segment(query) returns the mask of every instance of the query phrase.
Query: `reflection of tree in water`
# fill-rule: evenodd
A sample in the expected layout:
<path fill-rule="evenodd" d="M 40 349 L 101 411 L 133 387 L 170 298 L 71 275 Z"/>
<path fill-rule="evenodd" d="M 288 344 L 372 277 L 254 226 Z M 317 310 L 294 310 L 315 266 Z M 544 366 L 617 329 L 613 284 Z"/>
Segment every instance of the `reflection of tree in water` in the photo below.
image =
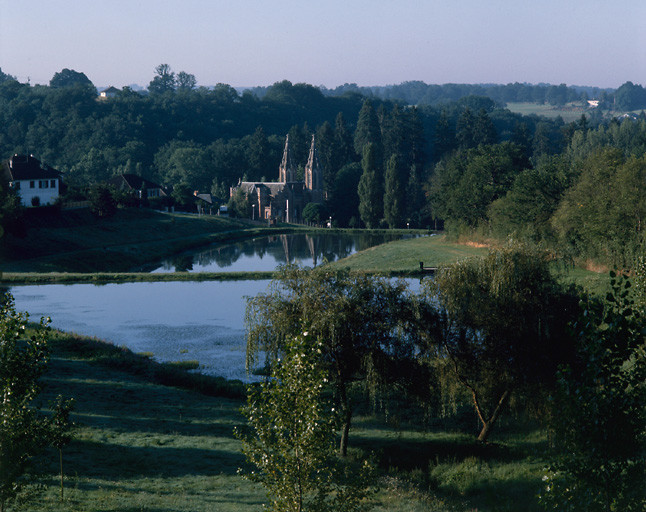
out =
<path fill-rule="evenodd" d="M 193 269 L 193 255 L 179 255 L 172 258 L 171 262 L 174 267 L 176 272 L 184 272 L 189 271 Z"/>
<path fill-rule="evenodd" d="M 183 271 L 190 270 L 195 266 L 207 268 L 212 265 L 221 268 L 230 267 L 242 257 L 253 259 L 262 259 L 266 256 L 273 258 L 276 266 L 287 263 L 299 262 L 306 266 L 316 266 L 326 262 L 332 262 L 346 257 L 354 253 L 392 240 L 401 239 L 402 235 L 377 235 L 371 234 L 349 235 L 330 234 L 312 235 L 282 235 L 263 237 L 227 245 L 215 246 L 194 254 L 186 254 L 173 258 L 170 262 L 176 271 Z M 169 268 L 168 263 L 164 263 L 164 268 Z"/>

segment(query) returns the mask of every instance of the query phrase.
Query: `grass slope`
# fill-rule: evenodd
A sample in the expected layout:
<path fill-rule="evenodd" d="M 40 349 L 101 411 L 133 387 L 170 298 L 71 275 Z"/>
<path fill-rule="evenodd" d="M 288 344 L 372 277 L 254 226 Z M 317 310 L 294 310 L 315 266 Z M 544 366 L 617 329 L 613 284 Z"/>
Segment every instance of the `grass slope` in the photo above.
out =
<path fill-rule="evenodd" d="M 247 221 L 218 217 L 172 214 L 166 214 L 144 209 L 119 209 L 114 217 L 107 219 L 95 219 L 88 210 L 29 212 L 27 219 L 27 235 L 24 239 L 6 236 L 2 239 L 0 255 L 3 271 L 12 272 L 124 272 L 181 251 L 219 241 L 251 236 L 263 232 L 268 228 Z"/>
<path fill-rule="evenodd" d="M 486 249 L 448 242 L 445 236 L 433 236 L 416 238 L 396 241 L 370 248 L 352 255 L 342 260 L 330 264 L 332 268 L 346 268 L 353 271 L 393 273 L 417 272 L 419 268 L 419 262 L 423 262 L 425 266 L 431 266 L 435 267 L 451 263 L 468 257 L 486 255 Z"/>
<path fill-rule="evenodd" d="M 91 512 L 131 511 L 216 511 L 251 512 L 263 510 L 264 489 L 240 477 L 236 471 L 244 462 L 239 443 L 231 433 L 243 420 L 238 411 L 242 403 L 240 383 L 189 374 L 172 365 L 161 365 L 125 350 L 96 340 L 57 332 L 51 344 L 53 352 L 43 394 L 44 403 L 60 394 L 77 399 L 73 420 L 78 424 L 74 441 L 63 451 L 66 476 L 65 500 L 59 499 L 57 454 L 50 450 L 43 459 L 44 488 L 10 510 L 20 511 Z M 475 444 L 474 437 L 441 423 L 424 431 L 407 420 L 411 417 L 404 411 L 392 415 L 389 423 L 372 416 L 368 403 L 359 407 L 350 436 L 350 456 L 359 458 L 372 454 L 380 473 L 374 511 L 383 512 L 538 510 L 535 496 L 540 486 L 546 440 L 539 430 L 502 419 L 493 445 Z M 475 425 L 474 417 L 466 422 Z"/>

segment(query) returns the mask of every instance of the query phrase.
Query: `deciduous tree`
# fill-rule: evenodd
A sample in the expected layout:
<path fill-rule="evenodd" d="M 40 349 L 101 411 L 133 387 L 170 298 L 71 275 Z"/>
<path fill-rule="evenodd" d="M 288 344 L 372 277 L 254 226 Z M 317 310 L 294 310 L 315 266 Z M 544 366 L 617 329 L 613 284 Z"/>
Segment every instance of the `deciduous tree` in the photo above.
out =
<path fill-rule="evenodd" d="M 0 301 L 0 395 L 2 399 L 0 403 L 0 512 L 4 512 L 7 503 L 18 495 L 26 481 L 26 476 L 34 456 L 41 452 L 49 440 L 48 422 L 34 409 L 33 404 L 40 391 L 39 380 L 46 368 L 48 357 L 48 319 L 43 318 L 31 334 L 27 333 L 28 314 L 16 312 L 12 297 L 7 293 Z"/>
<path fill-rule="evenodd" d="M 271 503 L 268 509 L 277 512 L 331 511 L 357 511 L 366 509 L 367 482 L 365 478 L 348 478 L 350 474 L 336 456 L 334 448 L 336 436 L 337 413 L 325 394 L 328 385 L 327 372 L 321 356 L 326 350 L 323 342 L 306 332 L 294 337 L 289 336 L 283 341 L 281 358 L 274 362 L 270 376 L 265 382 L 251 387 L 246 406 L 242 409 L 252 429 L 248 432 L 237 430 L 237 435 L 243 440 L 243 453 L 256 469 L 246 474 L 250 479 L 261 483 L 267 490 Z"/>
<path fill-rule="evenodd" d="M 564 292 L 551 273 L 548 255 L 522 246 L 512 246 L 492 251 L 485 257 L 464 260 L 439 270 L 434 282 L 427 285 L 427 292 L 435 294 L 446 315 L 445 331 L 440 348 L 453 375 L 469 392 L 482 427 L 478 437 L 478 441 L 486 441 L 493 427 L 513 393 L 530 396 L 530 405 L 540 397 L 540 388 L 554 382 L 558 365 L 568 361 L 573 348 L 564 336 L 567 323 L 576 313 L 577 298 Z"/>
<path fill-rule="evenodd" d="M 412 357 L 412 347 L 408 334 L 412 332 L 408 327 L 413 320 L 412 303 L 405 291 L 405 283 L 354 275 L 344 272 L 330 272 L 321 267 L 311 270 L 285 266 L 278 278 L 272 281 L 270 291 L 249 299 L 245 319 L 247 330 L 247 368 L 253 368 L 260 353 L 264 352 L 268 363 L 272 364 L 284 354 L 287 341 L 302 331 L 307 331 L 316 339 L 325 340 L 319 356 L 335 393 L 335 401 L 342 422 L 340 448 L 341 454 L 346 455 L 353 408 L 352 390 L 357 385 L 368 391 L 376 392 L 379 382 L 387 378 L 392 361 Z"/>

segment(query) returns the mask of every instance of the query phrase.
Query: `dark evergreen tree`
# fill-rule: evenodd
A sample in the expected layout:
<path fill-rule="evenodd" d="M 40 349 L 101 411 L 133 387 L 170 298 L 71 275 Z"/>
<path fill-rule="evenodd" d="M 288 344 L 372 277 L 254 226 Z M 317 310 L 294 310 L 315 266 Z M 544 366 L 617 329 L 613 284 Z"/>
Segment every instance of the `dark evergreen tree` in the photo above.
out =
<path fill-rule="evenodd" d="M 381 176 L 378 167 L 374 146 L 372 143 L 367 143 L 364 148 L 362 162 L 362 175 L 358 185 L 359 205 L 359 211 L 362 222 L 370 229 L 377 227 L 382 216 L 383 206 L 383 190 Z"/>
<path fill-rule="evenodd" d="M 398 154 L 393 154 L 388 161 L 385 172 L 384 191 L 384 217 L 388 225 L 391 229 L 400 227 L 404 210 L 404 188 L 401 178 L 402 171 L 401 160 Z"/>
<path fill-rule="evenodd" d="M 424 189 L 422 185 L 423 181 L 419 168 L 413 164 L 410 168 L 410 172 L 406 188 L 405 201 L 405 217 L 412 227 L 422 227 L 425 216 L 424 206 L 426 201 Z"/>
<path fill-rule="evenodd" d="M 443 156 L 453 150 L 457 145 L 455 132 L 452 128 L 446 110 L 442 110 L 442 111 L 435 127 L 434 146 L 434 157 L 435 161 L 439 161 Z"/>
<path fill-rule="evenodd" d="M 58 88 L 78 86 L 90 87 L 92 89 L 96 91 L 94 85 L 84 73 L 65 68 L 63 70 L 54 74 L 49 84 L 51 88 Z"/>
<path fill-rule="evenodd" d="M 358 117 L 357 125 L 354 136 L 354 148 L 357 155 L 363 157 L 364 147 L 368 144 L 373 144 L 372 152 L 374 152 L 377 165 L 381 166 L 383 159 L 383 147 L 380 124 L 377 114 L 370 100 L 365 100 Z"/>
<path fill-rule="evenodd" d="M 357 160 L 356 155 L 354 151 L 352 135 L 348 129 L 342 112 L 339 112 L 335 119 L 334 133 L 335 145 L 335 151 L 334 153 L 336 161 L 335 167 L 340 168 L 347 164 Z"/>
<path fill-rule="evenodd" d="M 318 151 L 319 162 L 323 169 L 323 185 L 326 193 L 330 193 L 333 187 L 335 174 L 341 167 L 335 167 L 339 164 L 335 154 L 335 145 L 334 130 L 329 122 L 327 121 L 316 130 L 316 144 Z"/>

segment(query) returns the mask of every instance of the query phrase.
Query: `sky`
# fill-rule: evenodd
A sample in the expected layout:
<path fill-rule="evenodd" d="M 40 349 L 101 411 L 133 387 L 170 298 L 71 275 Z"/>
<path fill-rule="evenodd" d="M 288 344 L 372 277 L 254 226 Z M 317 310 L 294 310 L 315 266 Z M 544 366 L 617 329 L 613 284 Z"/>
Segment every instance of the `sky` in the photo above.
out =
<path fill-rule="evenodd" d="M 0 69 L 24 82 L 46 85 L 55 73 L 67 68 L 82 72 L 98 87 L 133 85 L 148 86 L 159 63 L 169 64 L 174 72 L 184 71 L 196 76 L 198 85 L 228 84 L 235 87 L 266 86 L 282 80 L 334 87 L 350 82 L 363 86 L 396 84 L 417 79 L 430 84 L 459 83 L 503 83 L 517 82 L 580 85 L 616 88 L 627 81 L 646 86 L 646 0 L 633 0 L 318 0 L 39 0 L 0 0 Z"/>

